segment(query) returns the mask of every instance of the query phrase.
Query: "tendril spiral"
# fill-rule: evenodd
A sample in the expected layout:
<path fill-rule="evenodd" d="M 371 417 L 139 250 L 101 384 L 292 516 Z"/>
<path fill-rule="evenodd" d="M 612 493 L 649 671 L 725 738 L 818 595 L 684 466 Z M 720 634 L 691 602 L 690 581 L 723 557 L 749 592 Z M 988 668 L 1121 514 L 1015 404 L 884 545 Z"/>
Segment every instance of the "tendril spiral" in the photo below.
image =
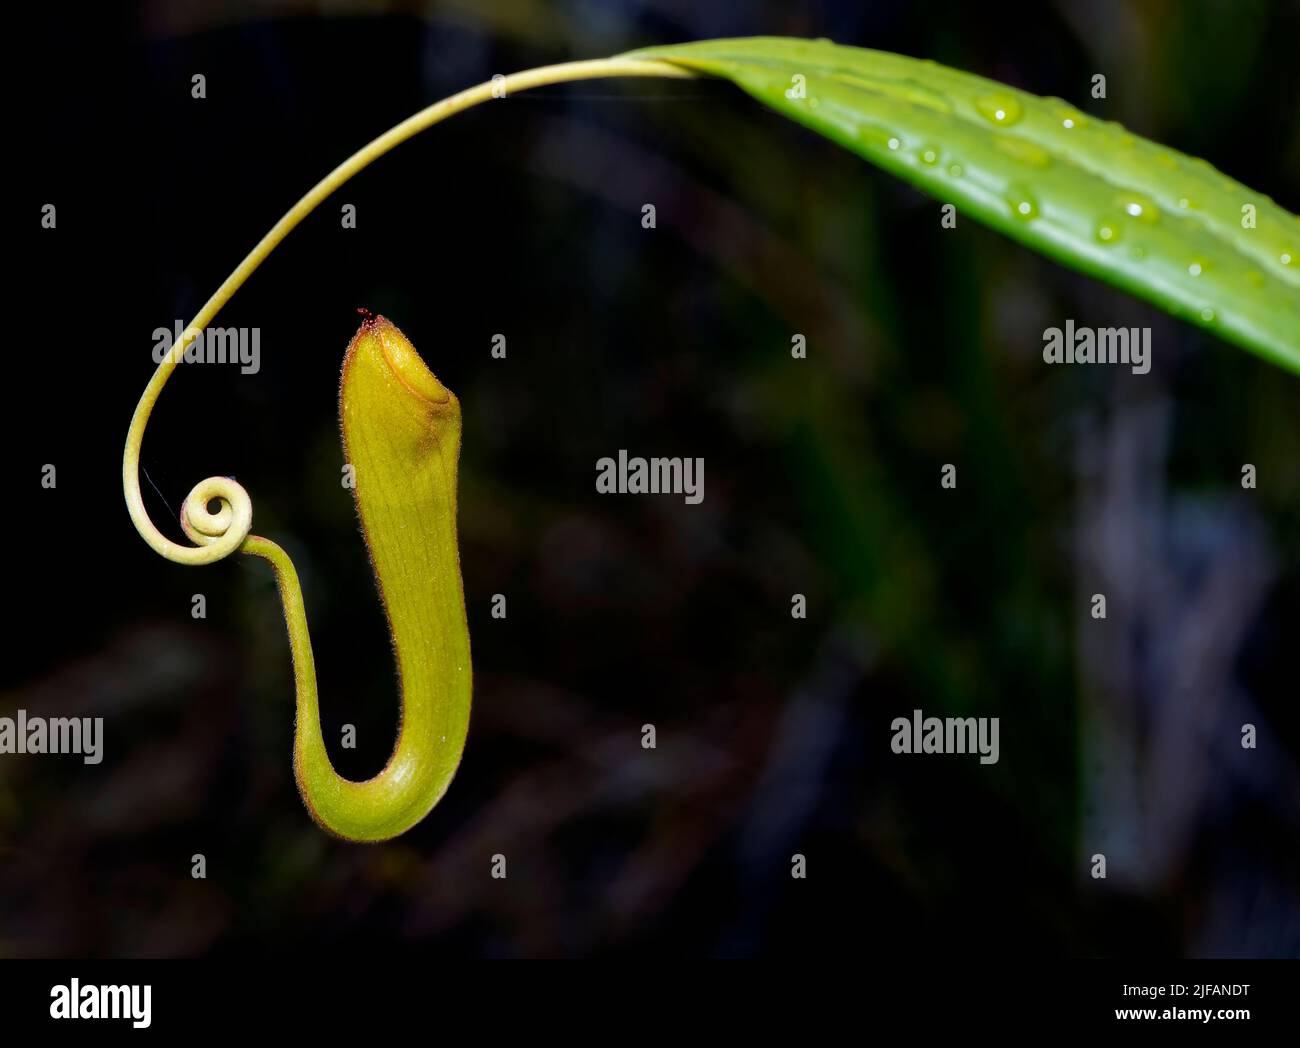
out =
<path fill-rule="evenodd" d="M 383 771 L 363 783 L 345 779 L 334 770 L 321 731 L 315 668 L 301 586 L 291 559 L 276 543 L 251 533 L 253 506 L 247 490 L 232 477 L 210 476 L 194 486 L 183 503 L 179 524 L 192 546 L 170 540 L 153 523 L 144 504 L 140 482 L 140 449 L 151 412 L 170 375 L 185 360 L 185 351 L 284 237 L 348 179 L 406 139 L 472 105 L 532 86 L 609 76 L 656 76 L 687 78 L 695 75 L 663 62 L 617 58 L 552 66 L 496 78 L 427 107 L 365 146 L 324 178 L 278 221 L 209 299 L 159 363 L 133 414 L 123 455 L 123 490 L 132 521 L 149 546 L 172 563 L 209 565 L 237 552 L 267 560 L 276 578 L 292 654 L 296 696 L 294 767 L 300 793 L 311 816 L 327 831 L 344 839 L 374 841 L 392 838 L 419 822 L 441 797 L 458 765 L 468 726 L 471 680 L 469 642 L 455 526 L 455 482 L 460 430 L 459 403 L 437 381 L 399 331 L 381 318 L 369 318 L 345 356 L 344 385 L 371 409 L 349 412 L 341 389 L 345 445 L 351 433 L 353 459 L 362 461 L 369 499 L 354 491 L 363 523 L 375 512 L 378 526 L 365 532 L 394 642 L 402 685 L 402 717 L 393 755 Z M 422 499 L 411 527 L 400 526 L 392 536 L 378 533 L 393 515 L 384 493 L 395 488 Z M 399 442 L 409 453 L 401 468 L 390 471 L 384 451 Z M 425 579 L 438 580 L 441 589 L 430 595 Z"/>

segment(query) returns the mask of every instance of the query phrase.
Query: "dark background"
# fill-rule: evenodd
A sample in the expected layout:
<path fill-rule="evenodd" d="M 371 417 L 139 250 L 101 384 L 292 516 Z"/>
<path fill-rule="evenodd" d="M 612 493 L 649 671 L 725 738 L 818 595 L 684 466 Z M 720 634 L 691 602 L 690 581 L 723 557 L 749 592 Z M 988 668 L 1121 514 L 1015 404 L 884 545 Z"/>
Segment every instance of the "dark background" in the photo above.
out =
<path fill-rule="evenodd" d="M 338 483 L 337 370 L 361 305 L 393 318 L 465 406 L 460 529 L 476 682 L 469 746 L 447 797 L 416 830 L 380 847 L 336 843 L 309 821 L 291 778 L 292 684 L 287 643 L 269 569 L 246 557 L 195 570 L 163 562 L 135 534 L 121 501 L 120 444 L 152 367 L 152 329 L 187 319 L 286 207 L 350 151 L 426 104 L 494 74 L 662 42 L 758 33 L 816 36 L 934 59 L 1070 102 L 1210 162 L 1294 212 L 1300 207 L 1296 6 L 1234 3 L 1043 4 L 541 3 L 191 3 L 114 7 L 48 5 L 8 29 L 11 306 L 4 375 L 10 470 L 0 713 L 105 717 L 105 759 L 0 757 L 0 956 L 177 956 L 384 947 L 468 956 L 739 955 L 851 950 L 867 955 L 1296 956 L 1300 951 L 1300 733 L 1294 651 L 1300 620 L 1300 379 L 965 222 L 941 231 L 938 205 L 719 83 L 627 80 L 549 88 L 470 111 L 403 146 L 350 183 L 288 239 L 219 316 L 218 325 L 261 327 L 262 369 L 182 368 L 163 396 L 143 446 L 150 514 L 176 537 L 175 510 L 197 479 L 231 473 L 253 494 L 256 530 L 287 546 L 303 578 L 321 682 L 325 734 L 340 772 L 361 779 L 383 767 L 397 720 L 392 656 L 349 496 Z M 1153 328 L 1153 372 L 1043 366 L 1041 331 L 1064 321 Z M 705 457 L 705 503 L 596 495 L 595 460 L 617 452 Z M 892 755 L 889 723 L 911 712 L 1001 717 L 1001 761 Z M 358 725 L 358 750 L 337 748 L 342 723 Z M 1087 616 L 1094 592 L 1108 594 L 1108 620 Z M 808 336 L 808 360 L 789 358 L 791 333 Z M 809 619 L 790 619 L 793 592 L 808 594 Z M 39 229 L 41 204 L 58 206 L 58 230 Z M 957 491 L 939 489 L 942 464 L 958 465 Z M 1258 467 L 1259 490 L 1240 489 L 1242 463 Z M 341 204 L 357 205 L 358 229 L 340 229 Z M 495 592 L 508 595 L 508 620 L 488 616 Z M 1108 75 L 1108 99 L 1088 96 L 1095 72 Z M 657 725 L 658 749 L 640 749 L 642 724 Z M 508 335 L 507 361 L 489 358 L 496 332 Z M 495 852 L 508 856 L 507 880 L 488 876 Z M 40 489 L 42 464 L 57 465 L 58 488 Z M 208 619 L 190 618 L 192 594 L 207 596 Z M 789 877 L 794 852 L 807 856 L 807 880 Z M 1096 852 L 1107 854 L 1107 880 L 1088 876 Z M 1258 727 L 1258 749 L 1239 746 L 1245 722 Z M 645 202 L 657 205 L 658 229 L 640 228 Z M 192 854 L 207 856 L 207 879 L 190 878 Z M 191 99 L 192 74 L 207 76 L 207 99 Z"/>

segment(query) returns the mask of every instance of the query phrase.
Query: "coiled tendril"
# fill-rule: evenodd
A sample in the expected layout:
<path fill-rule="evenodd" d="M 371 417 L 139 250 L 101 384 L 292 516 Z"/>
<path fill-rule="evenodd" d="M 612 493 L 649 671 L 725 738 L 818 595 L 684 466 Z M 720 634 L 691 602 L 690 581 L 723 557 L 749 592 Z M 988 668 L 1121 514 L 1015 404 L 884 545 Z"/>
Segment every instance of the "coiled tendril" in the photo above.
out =
<path fill-rule="evenodd" d="M 439 488 L 450 523 L 437 534 L 445 554 L 440 563 L 417 537 L 408 549 L 396 544 L 370 547 L 382 596 L 386 598 L 380 560 L 399 573 L 422 559 L 454 597 L 403 604 L 400 632 L 394 606 L 386 604 L 402 681 L 402 724 L 391 760 L 379 774 L 361 783 L 342 778 L 332 767 L 321 732 L 314 661 L 300 583 L 290 557 L 275 542 L 252 534 L 253 501 L 244 487 L 231 477 L 209 477 L 196 484 L 184 501 L 179 523 L 193 546 L 172 541 L 153 524 L 144 505 L 140 483 L 140 450 L 150 414 L 170 375 L 184 359 L 184 351 L 286 235 L 336 189 L 378 157 L 420 131 L 474 104 L 521 89 L 553 83 L 609 76 L 657 76 L 688 78 L 695 75 L 659 61 L 618 58 L 552 66 L 494 79 L 432 105 L 380 136 L 331 172 L 278 221 L 206 303 L 160 363 L 140 399 L 130 424 L 123 459 L 123 488 L 131 520 L 150 547 L 169 561 L 192 565 L 212 564 L 237 551 L 266 559 L 275 574 L 290 642 L 296 688 L 295 775 L 306 808 L 324 829 L 346 839 L 376 841 L 395 837 L 422 819 L 442 795 L 459 762 L 468 723 L 470 680 L 468 634 L 456 546 L 454 474 L 459 445 L 459 409 L 448 392 L 456 448 L 447 462 L 439 458 L 433 466 L 454 478 L 451 489 Z M 388 416 L 381 380 L 379 409 L 366 420 L 386 435 L 401 427 L 401 412 Z M 418 653 L 403 661 L 402 631 L 418 641 Z M 428 659 L 427 651 L 444 660 L 447 672 Z M 406 371 L 427 370 L 422 363 L 407 361 Z M 356 372 L 356 339 L 347 356 Z M 391 339 L 402 338 L 389 324 Z"/>

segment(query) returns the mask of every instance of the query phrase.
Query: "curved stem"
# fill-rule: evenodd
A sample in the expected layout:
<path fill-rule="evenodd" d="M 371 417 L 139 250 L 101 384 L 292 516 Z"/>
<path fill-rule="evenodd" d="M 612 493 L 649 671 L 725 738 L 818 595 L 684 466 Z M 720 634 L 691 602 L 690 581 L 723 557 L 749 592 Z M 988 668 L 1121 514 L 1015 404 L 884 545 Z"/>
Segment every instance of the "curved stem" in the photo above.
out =
<path fill-rule="evenodd" d="M 224 305 L 280 243 L 315 208 L 361 170 L 398 145 L 430 127 L 477 104 L 515 91 L 564 82 L 622 76 L 689 78 L 696 74 L 665 62 L 622 58 L 562 63 L 517 73 L 471 87 L 421 110 L 360 149 L 316 184 L 274 225 L 201 308 L 157 368 L 144 391 L 132 417 L 123 457 L 123 488 L 130 516 L 141 536 L 160 556 L 177 563 L 197 565 L 215 562 L 238 550 L 263 556 L 261 549 L 247 546 L 252 518 L 252 502 L 244 488 L 231 478 L 214 477 L 203 480 L 188 495 L 180 518 L 184 531 L 196 545 L 190 547 L 170 540 L 153 524 L 144 505 L 139 478 L 140 447 L 154 405 L 188 345 L 203 331 Z M 212 513 L 207 506 L 215 500 L 220 507 Z"/>

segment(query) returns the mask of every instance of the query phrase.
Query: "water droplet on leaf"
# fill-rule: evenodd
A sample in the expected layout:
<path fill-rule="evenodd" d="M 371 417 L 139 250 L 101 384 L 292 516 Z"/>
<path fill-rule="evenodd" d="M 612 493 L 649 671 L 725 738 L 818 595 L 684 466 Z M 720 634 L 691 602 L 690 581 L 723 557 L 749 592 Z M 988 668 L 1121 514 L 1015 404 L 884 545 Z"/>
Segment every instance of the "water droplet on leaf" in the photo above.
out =
<path fill-rule="evenodd" d="M 1029 220 L 1037 217 L 1039 212 L 1037 202 L 1025 187 L 1018 185 L 1008 186 L 1007 200 L 1015 217 L 1024 220 Z"/>
<path fill-rule="evenodd" d="M 975 101 L 976 110 L 992 123 L 1002 126 L 1009 126 L 1019 121 L 1023 113 L 1022 105 L 1015 97 L 1007 93 L 998 93 L 982 96 Z"/>
<path fill-rule="evenodd" d="M 1083 114 L 1069 107 L 1063 107 L 1057 111 L 1062 127 L 1067 130 L 1072 130 L 1082 128 L 1088 125 L 1089 121 Z"/>
<path fill-rule="evenodd" d="M 1123 212 L 1130 217 L 1146 222 L 1156 222 L 1159 217 L 1158 209 L 1151 200 L 1141 194 L 1128 194 L 1119 199 Z"/>

